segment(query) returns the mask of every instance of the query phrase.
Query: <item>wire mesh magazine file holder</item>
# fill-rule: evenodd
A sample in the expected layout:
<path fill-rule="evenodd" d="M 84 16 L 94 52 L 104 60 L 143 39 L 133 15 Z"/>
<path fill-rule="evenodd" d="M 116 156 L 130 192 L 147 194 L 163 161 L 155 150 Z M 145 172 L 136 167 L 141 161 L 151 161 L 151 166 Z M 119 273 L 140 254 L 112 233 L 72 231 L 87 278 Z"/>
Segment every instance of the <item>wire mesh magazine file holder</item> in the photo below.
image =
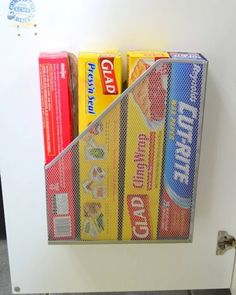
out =
<path fill-rule="evenodd" d="M 185 59 L 181 58 L 161 59 L 157 61 L 109 106 L 105 112 L 100 116 L 63 151 L 52 162 L 45 166 L 49 242 L 54 243 L 90 243 L 106 242 L 110 243 L 137 242 L 190 242 L 192 238 L 194 209 L 196 190 L 202 120 L 207 69 L 207 62 L 203 57 Z"/>

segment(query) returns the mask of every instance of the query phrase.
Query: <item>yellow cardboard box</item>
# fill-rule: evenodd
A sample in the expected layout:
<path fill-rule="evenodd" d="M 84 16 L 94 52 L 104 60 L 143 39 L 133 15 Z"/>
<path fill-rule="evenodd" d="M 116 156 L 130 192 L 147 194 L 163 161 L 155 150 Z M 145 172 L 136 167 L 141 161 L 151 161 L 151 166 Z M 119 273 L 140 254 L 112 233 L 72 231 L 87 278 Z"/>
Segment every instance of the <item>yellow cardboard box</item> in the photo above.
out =
<path fill-rule="evenodd" d="M 95 52 L 80 52 L 78 60 L 78 82 L 79 92 L 78 102 L 79 114 L 78 118 L 79 134 L 106 109 L 122 91 L 122 58 L 120 52 L 115 51 L 101 53 Z"/>
<path fill-rule="evenodd" d="M 80 234 L 81 240 L 117 240 L 118 236 L 118 217 L 119 195 L 119 185 L 118 183 L 119 173 L 118 169 L 119 165 L 119 157 L 120 111 L 119 104 L 94 126 L 90 128 L 89 132 L 80 140 L 79 151 L 82 160 L 80 163 Z"/>
<path fill-rule="evenodd" d="M 163 58 L 167 58 L 169 57 L 169 53 L 165 51 L 128 51 L 127 54 L 127 60 L 128 80 L 128 86 L 132 84 L 143 72 L 149 68 L 151 64 L 157 60 Z"/>
<path fill-rule="evenodd" d="M 143 79 L 132 91 L 129 98 L 128 106 L 126 154 L 128 153 L 134 159 L 126 164 L 125 184 L 123 206 L 123 215 L 122 240 L 155 240 L 157 236 L 159 198 L 161 190 L 161 184 L 163 155 L 166 107 L 167 93 L 167 70 L 162 67 L 152 72 L 152 74 Z M 128 61 L 128 85 L 130 85 L 152 65 L 157 59 L 170 57 L 167 52 L 159 52 L 129 51 L 127 55 Z"/>

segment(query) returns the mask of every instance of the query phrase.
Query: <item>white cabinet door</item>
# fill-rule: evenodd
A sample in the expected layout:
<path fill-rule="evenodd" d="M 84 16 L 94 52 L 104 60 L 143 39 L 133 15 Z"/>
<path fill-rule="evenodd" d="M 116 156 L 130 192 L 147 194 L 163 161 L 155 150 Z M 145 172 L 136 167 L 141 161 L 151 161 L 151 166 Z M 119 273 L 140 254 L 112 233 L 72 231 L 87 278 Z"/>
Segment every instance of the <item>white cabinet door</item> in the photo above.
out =
<path fill-rule="evenodd" d="M 224 229 L 236 236 L 236 155 L 235 151 L 236 137 L 236 61 L 235 57 L 236 47 L 235 31 L 236 25 L 236 1 L 205 0 L 194 0 L 164 1 L 160 0 L 80 1 L 34 0 L 37 27 L 21 29 L 12 26 L 8 18 L 10 0 L 1 2 L 0 17 L 1 54 L 0 89 L 1 106 L 0 110 L 1 130 L 1 172 L 3 189 L 12 284 L 14 290 L 24 293 L 37 292 L 67 292 L 149 290 L 224 288 L 230 288 L 234 264 L 234 251 L 230 251 L 221 257 L 215 254 L 218 230 Z M 44 178 L 44 159 L 37 57 L 40 51 L 59 50 L 64 49 L 76 53 L 80 50 L 120 49 L 124 53 L 129 49 L 155 49 L 202 52 L 209 60 L 208 79 L 196 207 L 194 227 L 193 242 L 189 244 L 87 245 L 47 245 L 46 208 Z"/>

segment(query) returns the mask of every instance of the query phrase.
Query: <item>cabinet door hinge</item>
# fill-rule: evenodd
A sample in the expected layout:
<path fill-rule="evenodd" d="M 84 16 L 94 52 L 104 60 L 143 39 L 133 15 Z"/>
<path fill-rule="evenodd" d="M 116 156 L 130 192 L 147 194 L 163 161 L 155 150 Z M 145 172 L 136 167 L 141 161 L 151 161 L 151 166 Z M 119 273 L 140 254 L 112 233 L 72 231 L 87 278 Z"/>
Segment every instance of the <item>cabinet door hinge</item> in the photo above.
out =
<path fill-rule="evenodd" d="M 232 236 L 227 233 L 227 231 L 219 231 L 218 234 L 217 246 L 216 253 L 218 255 L 222 255 L 228 250 L 233 248 L 236 249 L 236 239 Z"/>

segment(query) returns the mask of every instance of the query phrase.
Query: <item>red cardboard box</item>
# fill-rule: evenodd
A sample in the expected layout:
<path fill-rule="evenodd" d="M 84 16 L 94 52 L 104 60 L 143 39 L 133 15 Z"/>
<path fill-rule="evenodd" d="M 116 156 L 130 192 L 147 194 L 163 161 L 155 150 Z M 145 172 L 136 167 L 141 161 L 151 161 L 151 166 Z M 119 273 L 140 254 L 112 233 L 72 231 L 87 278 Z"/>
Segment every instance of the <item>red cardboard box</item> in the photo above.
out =
<path fill-rule="evenodd" d="M 39 67 L 42 111 L 44 137 L 45 163 L 48 164 L 73 140 L 73 117 L 71 81 L 69 58 L 69 54 L 65 52 L 57 53 L 41 53 L 39 57 Z M 50 239 L 62 240 L 75 238 L 75 225 L 74 206 L 73 183 L 73 165 L 72 158 L 68 154 L 68 160 L 59 162 L 60 165 L 59 170 L 60 175 L 59 180 L 55 174 L 48 174 L 46 171 L 47 191 L 48 218 L 51 225 L 49 233 Z"/>
<path fill-rule="evenodd" d="M 73 139 L 72 116 L 72 98 L 70 84 L 70 78 L 69 57 L 66 52 L 61 52 L 59 53 L 41 53 L 39 59 L 40 82 L 43 123 L 44 137 L 45 159 L 46 165 L 65 148 Z"/>

